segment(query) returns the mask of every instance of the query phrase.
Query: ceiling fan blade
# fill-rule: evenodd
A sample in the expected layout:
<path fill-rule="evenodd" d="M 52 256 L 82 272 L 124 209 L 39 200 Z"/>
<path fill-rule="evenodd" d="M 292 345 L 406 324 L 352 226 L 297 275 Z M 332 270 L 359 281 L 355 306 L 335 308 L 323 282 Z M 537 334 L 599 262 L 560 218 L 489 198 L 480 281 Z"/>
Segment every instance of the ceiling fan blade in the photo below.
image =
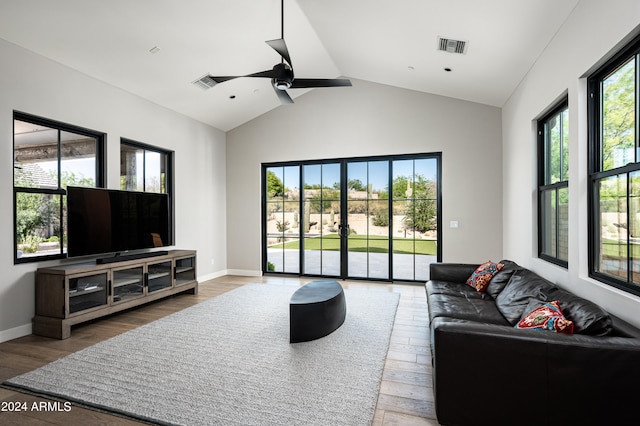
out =
<path fill-rule="evenodd" d="M 214 76 L 208 75 L 209 78 L 217 83 L 225 82 L 233 79 L 245 77 L 254 77 L 269 78 L 273 78 L 277 76 L 273 69 L 268 70 L 242 76 Z"/>
<path fill-rule="evenodd" d="M 292 99 L 285 90 L 281 90 L 274 87 L 274 89 L 282 105 L 289 104 L 293 104 L 293 100 Z"/>
<path fill-rule="evenodd" d="M 277 39 L 266 41 L 266 43 L 271 47 L 288 63 L 291 68 L 293 68 L 288 50 L 285 42 L 283 38 Z"/>
<path fill-rule="evenodd" d="M 314 88 L 333 87 L 352 86 L 350 80 L 346 79 L 313 79 L 295 78 L 291 84 L 291 88 Z"/>
<path fill-rule="evenodd" d="M 267 70 L 243 76 L 246 77 L 250 77 L 269 78 L 273 78 L 277 76 L 277 72 L 276 74 L 272 68 L 271 70 Z"/>
<path fill-rule="evenodd" d="M 228 81 L 234 79 L 242 77 L 240 76 L 213 76 L 209 75 L 208 78 L 212 80 L 216 83 L 220 83 Z"/>

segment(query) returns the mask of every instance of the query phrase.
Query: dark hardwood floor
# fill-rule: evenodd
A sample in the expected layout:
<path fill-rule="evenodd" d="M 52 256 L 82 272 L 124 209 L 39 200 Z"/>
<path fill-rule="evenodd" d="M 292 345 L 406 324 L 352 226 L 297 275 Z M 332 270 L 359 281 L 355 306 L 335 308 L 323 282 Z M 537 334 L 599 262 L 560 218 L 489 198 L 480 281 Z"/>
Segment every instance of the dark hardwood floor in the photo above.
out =
<path fill-rule="evenodd" d="M 382 380 L 376 412 L 373 421 L 374 426 L 389 425 L 438 425 L 435 416 L 431 383 L 431 364 L 428 335 L 428 318 L 424 287 L 420 285 L 411 285 L 376 283 L 361 281 L 342 281 L 343 286 L 387 286 L 401 295 Z M 298 286 L 310 280 L 284 277 L 248 277 L 227 276 L 200 283 L 198 295 L 179 295 L 88 323 L 75 326 L 69 339 L 59 340 L 31 335 L 0 344 L 0 382 L 15 376 L 38 368 L 48 363 L 84 348 L 246 284 L 259 282 Z M 34 408 L 52 401 L 0 387 L 0 402 L 5 410 L 16 409 L 16 402 L 27 411 L 0 411 L 0 425 L 138 425 L 142 423 L 75 406 L 65 411 L 65 405 L 52 403 L 48 406 L 42 405 L 42 412 Z"/>

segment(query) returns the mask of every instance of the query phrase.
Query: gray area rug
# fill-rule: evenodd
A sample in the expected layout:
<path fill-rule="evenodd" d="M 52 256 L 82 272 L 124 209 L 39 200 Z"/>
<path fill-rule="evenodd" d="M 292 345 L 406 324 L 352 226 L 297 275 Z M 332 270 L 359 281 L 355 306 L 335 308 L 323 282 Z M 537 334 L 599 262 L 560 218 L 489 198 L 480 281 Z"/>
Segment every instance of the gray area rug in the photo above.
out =
<path fill-rule="evenodd" d="M 344 324 L 330 335 L 315 341 L 289 344 L 289 298 L 298 287 L 259 284 L 247 285 L 85 349 L 33 371 L 9 380 L 3 385 L 159 424 L 204 425 L 368 425 L 373 418 L 384 364 L 399 297 L 385 288 L 345 290 L 347 314 Z"/>

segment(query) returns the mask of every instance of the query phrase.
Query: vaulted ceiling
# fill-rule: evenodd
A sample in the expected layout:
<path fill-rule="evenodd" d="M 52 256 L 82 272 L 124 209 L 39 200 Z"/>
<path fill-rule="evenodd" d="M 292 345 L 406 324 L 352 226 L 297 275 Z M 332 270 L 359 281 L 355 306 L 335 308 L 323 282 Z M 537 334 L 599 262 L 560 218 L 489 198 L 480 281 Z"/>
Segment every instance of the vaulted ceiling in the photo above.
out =
<path fill-rule="evenodd" d="M 3 0 L 0 4 L 0 37 L 102 81 L 225 131 L 232 129 L 274 108 L 295 108 L 295 104 L 281 106 L 268 78 L 241 78 L 222 83 L 205 90 L 191 83 L 205 75 L 243 75 L 271 69 L 281 57 L 264 42 L 281 36 L 281 0 Z M 501 107 L 552 39 L 579 0 L 284 0 L 284 35 L 292 60 L 296 77 L 313 78 L 343 77 L 369 81 Z M 438 50 L 438 36 L 467 42 L 464 53 L 458 54 Z M 309 89 L 290 89 L 289 93 L 294 99 Z M 322 88 L 313 90 L 350 90 L 346 88 Z"/>

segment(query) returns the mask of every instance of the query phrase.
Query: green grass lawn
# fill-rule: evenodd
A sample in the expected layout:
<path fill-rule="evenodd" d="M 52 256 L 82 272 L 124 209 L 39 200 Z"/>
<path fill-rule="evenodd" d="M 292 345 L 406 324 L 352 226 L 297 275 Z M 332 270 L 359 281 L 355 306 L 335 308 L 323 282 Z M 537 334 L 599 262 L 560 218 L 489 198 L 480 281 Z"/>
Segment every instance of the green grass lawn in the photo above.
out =
<path fill-rule="evenodd" d="M 437 255 L 436 241 L 428 240 L 416 240 L 405 238 L 393 238 L 393 247 L 394 253 L 408 254 Z M 386 237 L 374 236 L 350 235 L 348 241 L 348 251 L 357 252 L 369 252 L 388 253 L 388 240 Z M 340 248 L 340 239 L 338 235 L 334 234 L 329 234 L 321 237 L 305 238 L 304 243 L 306 250 L 323 250 L 338 251 Z M 300 249 L 300 244 L 298 239 L 287 243 L 270 246 L 271 248 Z"/>

